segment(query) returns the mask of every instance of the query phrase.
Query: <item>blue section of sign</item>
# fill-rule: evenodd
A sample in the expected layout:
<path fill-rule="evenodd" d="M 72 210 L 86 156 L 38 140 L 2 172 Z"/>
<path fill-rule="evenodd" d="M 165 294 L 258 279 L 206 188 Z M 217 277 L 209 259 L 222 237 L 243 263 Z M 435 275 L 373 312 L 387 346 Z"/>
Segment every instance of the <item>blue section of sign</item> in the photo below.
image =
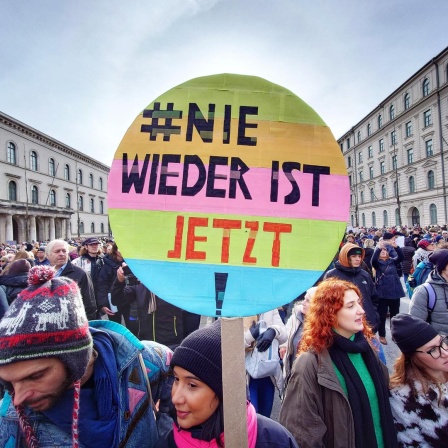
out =
<path fill-rule="evenodd" d="M 322 274 L 322 271 L 310 271 L 272 268 L 236 267 L 231 266 L 165 262 L 149 260 L 125 259 L 132 271 L 145 286 L 161 298 L 188 311 L 208 316 L 217 316 L 217 293 L 215 277 L 215 273 L 228 274 L 225 289 L 218 297 L 223 298 L 219 315 L 229 317 L 248 316 L 267 311 L 290 302 L 296 298 L 302 292 L 313 286 Z"/>

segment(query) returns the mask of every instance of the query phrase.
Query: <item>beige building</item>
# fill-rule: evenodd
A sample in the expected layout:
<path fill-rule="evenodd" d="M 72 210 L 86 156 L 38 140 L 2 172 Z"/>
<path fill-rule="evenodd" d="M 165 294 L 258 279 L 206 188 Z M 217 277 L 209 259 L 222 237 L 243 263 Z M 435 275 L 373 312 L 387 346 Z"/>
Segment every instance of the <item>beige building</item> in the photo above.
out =
<path fill-rule="evenodd" d="M 109 232 L 107 204 L 107 184 L 109 167 L 21 122 L 5 114 L 0 111 L 0 242 L 14 241 L 19 242 L 43 241 L 58 238 L 66 239 L 91 236 L 107 236 Z"/>
<path fill-rule="evenodd" d="M 375 227 L 419 224 L 423 226 L 434 224 L 448 224 L 447 185 L 445 169 L 448 165 L 448 46 L 407 80 L 365 117 L 338 140 L 346 162 L 351 189 L 350 225 Z"/>

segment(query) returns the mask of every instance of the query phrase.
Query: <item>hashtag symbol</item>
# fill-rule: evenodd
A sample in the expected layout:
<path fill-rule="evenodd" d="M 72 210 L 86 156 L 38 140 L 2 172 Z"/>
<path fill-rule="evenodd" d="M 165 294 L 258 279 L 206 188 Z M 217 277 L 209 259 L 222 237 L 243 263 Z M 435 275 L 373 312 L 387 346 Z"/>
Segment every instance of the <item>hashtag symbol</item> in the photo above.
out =
<path fill-rule="evenodd" d="M 155 141 L 158 133 L 163 133 L 163 141 L 170 141 L 171 134 L 180 134 L 181 128 L 180 126 L 172 126 L 172 119 L 182 119 L 182 111 L 178 110 L 173 110 L 173 103 L 167 103 L 167 110 L 160 110 L 160 103 L 156 102 L 154 105 L 154 109 L 145 109 L 143 112 L 143 118 L 151 118 L 151 125 L 141 125 L 141 132 L 145 132 L 150 133 L 150 140 Z M 163 125 L 159 125 L 159 119 L 164 119 L 165 121 Z"/>

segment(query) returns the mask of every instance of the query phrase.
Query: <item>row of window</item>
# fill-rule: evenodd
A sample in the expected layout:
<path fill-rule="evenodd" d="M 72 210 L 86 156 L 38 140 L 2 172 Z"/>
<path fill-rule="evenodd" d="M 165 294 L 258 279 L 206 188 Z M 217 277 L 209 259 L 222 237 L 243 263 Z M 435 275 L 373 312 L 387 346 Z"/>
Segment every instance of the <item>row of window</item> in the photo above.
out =
<path fill-rule="evenodd" d="M 17 201 L 17 185 L 15 181 L 10 181 L 8 186 L 9 196 L 9 201 Z M 39 188 L 34 184 L 31 188 L 31 204 L 39 204 Z M 48 198 L 45 203 L 51 206 L 56 206 L 56 191 L 52 189 L 49 193 Z M 65 208 L 72 208 L 71 199 L 71 194 L 67 192 L 65 195 Z M 83 196 L 79 196 L 78 201 L 78 207 L 79 211 L 84 211 L 84 200 Z M 95 213 L 95 203 L 93 198 L 90 198 L 89 203 L 90 213 Z M 104 204 L 103 200 L 99 200 L 99 214 L 104 214 Z"/>
<path fill-rule="evenodd" d="M 435 224 L 438 222 L 437 215 L 437 206 L 434 204 L 430 204 L 429 208 L 430 222 L 431 224 Z M 389 221 L 388 214 L 387 210 L 383 210 L 383 224 L 385 227 L 389 226 Z M 376 213 L 373 211 L 371 214 L 372 227 L 377 227 L 376 218 Z M 395 211 L 395 225 L 400 225 L 400 220 L 399 218 L 398 207 Z M 366 218 L 365 213 L 361 213 L 361 225 L 366 228 Z M 413 216 L 413 222 L 419 223 L 420 218 L 417 210 L 416 213 L 416 217 Z M 352 214 L 351 219 L 351 223 L 354 227 L 354 217 Z"/>
<path fill-rule="evenodd" d="M 430 91 L 430 82 L 428 78 L 425 78 L 422 83 L 422 93 L 423 97 L 429 96 Z M 411 105 L 411 100 L 410 93 L 407 91 L 403 97 L 403 106 L 404 110 L 408 110 Z M 389 116 L 389 121 L 394 120 L 396 115 L 395 106 L 393 103 L 389 108 L 388 112 Z M 381 129 L 383 125 L 383 117 L 381 113 L 377 116 L 377 129 Z M 367 137 L 370 137 L 372 134 L 372 127 L 371 123 L 367 123 Z M 361 139 L 361 133 L 360 129 L 357 133 L 357 143 L 360 143 Z M 350 149 L 350 138 L 346 138 L 346 149 Z M 424 117 L 425 127 L 429 126 L 426 121 L 426 117 Z M 343 150 L 342 143 L 341 144 L 341 150 Z M 425 114 L 429 112 L 430 115 L 430 111 L 426 111 Z M 447 68 L 448 71 L 448 65 Z"/>
<path fill-rule="evenodd" d="M 81 221 L 79 223 L 79 234 L 81 234 L 81 235 L 85 233 L 85 228 L 84 223 L 85 222 Z M 90 228 L 90 233 L 95 234 L 95 224 L 96 223 L 92 222 Z M 100 233 L 103 234 L 105 233 L 105 228 L 104 223 L 101 223 L 100 226 Z"/>
<path fill-rule="evenodd" d="M 12 142 L 8 142 L 7 147 L 7 162 L 11 164 L 17 165 L 17 154 L 16 145 Z M 30 153 L 30 162 L 29 169 L 33 171 L 38 171 L 38 155 L 36 151 L 32 150 Z M 57 166 L 54 158 L 49 158 L 48 173 L 50 176 L 54 177 L 56 176 Z M 67 163 L 64 166 L 64 179 L 70 182 L 71 178 L 70 167 Z M 83 171 L 80 169 L 78 169 L 77 174 L 77 182 L 79 185 L 83 185 Z M 94 188 L 94 177 L 91 172 L 89 175 L 88 185 L 90 188 Z M 98 186 L 99 190 L 103 191 L 103 181 L 102 177 L 99 177 L 98 182 Z"/>
<path fill-rule="evenodd" d="M 433 149 L 433 143 L 432 139 L 430 139 L 425 141 L 425 153 L 426 157 L 432 156 L 434 152 Z M 408 148 L 406 153 L 407 157 L 407 163 L 410 164 L 414 162 L 414 152 L 413 148 Z M 397 161 L 397 156 L 393 154 L 392 159 L 392 169 L 394 170 L 398 168 Z M 385 162 L 380 160 L 380 174 L 385 174 Z M 373 151 L 372 146 L 368 146 L 368 159 L 373 158 Z M 359 150 L 358 155 L 358 163 L 363 163 L 363 152 Z M 352 160 L 351 156 L 347 156 L 347 164 L 349 168 L 352 167 Z M 384 150 L 384 144 L 381 138 L 379 147 L 381 152 L 385 151 Z M 369 167 L 370 175 L 370 179 L 374 178 L 373 173 L 373 166 Z M 360 174 L 360 181 L 362 181 L 361 178 L 361 171 Z"/>
<path fill-rule="evenodd" d="M 435 189 L 435 176 L 434 171 L 430 170 L 427 174 L 427 185 L 428 189 Z M 415 185 L 415 180 L 414 176 L 410 176 L 408 180 L 408 193 L 415 193 L 416 190 Z M 387 199 L 387 188 L 384 183 L 381 187 L 381 199 Z M 374 202 L 376 198 L 374 188 L 370 188 L 370 202 Z M 398 184 L 395 180 L 393 184 L 394 197 L 398 196 Z M 365 201 L 364 191 L 360 191 L 360 202 L 362 205 Z M 350 195 L 350 205 L 353 205 L 353 195 Z"/>

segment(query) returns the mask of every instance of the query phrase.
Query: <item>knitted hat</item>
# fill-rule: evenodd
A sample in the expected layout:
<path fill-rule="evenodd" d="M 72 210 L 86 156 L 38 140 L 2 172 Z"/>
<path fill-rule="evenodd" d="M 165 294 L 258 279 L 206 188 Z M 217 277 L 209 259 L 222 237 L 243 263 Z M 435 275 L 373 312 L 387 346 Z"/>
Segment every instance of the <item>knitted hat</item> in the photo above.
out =
<path fill-rule="evenodd" d="M 422 248 L 426 250 L 429 245 L 432 244 L 431 241 L 424 239 L 421 239 L 417 245 L 417 247 Z"/>
<path fill-rule="evenodd" d="M 431 325 L 419 318 L 409 314 L 397 314 L 391 321 L 391 330 L 392 338 L 403 353 L 411 353 L 437 336 L 438 332 Z"/>
<path fill-rule="evenodd" d="M 88 323 L 78 286 L 74 281 L 64 277 L 53 278 L 54 270 L 48 266 L 38 266 L 31 269 L 28 276 L 29 287 L 22 291 L 12 303 L 0 323 L 0 366 L 22 361 L 50 357 L 56 357 L 67 367 L 69 374 L 69 380 L 74 382 L 82 378 L 86 371 L 92 352 L 92 338 L 88 327 Z"/>
<path fill-rule="evenodd" d="M 363 255 L 363 250 L 359 247 L 353 247 L 348 251 L 347 256 L 349 257 L 353 255 Z"/>
<path fill-rule="evenodd" d="M 9 267 L 8 274 L 9 275 L 13 275 L 13 276 L 21 274 L 25 274 L 29 272 L 31 268 L 31 264 L 25 259 L 20 259 L 12 262 Z"/>
<path fill-rule="evenodd" d="M 395 235 L 394 234 L 389 232 L 385 232 L 383 236 L 383 240 L 389 240 L 393 238 L 394 238 Z"/>
<path fill-rule="evenodd" d="M 438 249 L 429 255 L 429 261 L 435 265 L 439 274 L 443 271 L 448 263 L 448 249 Z"/>
<path fill-rule="evenodd" d="M 188 371 L 196 376 L 213 390 L 216 394 L 221 402 L 223 400 L 222 377 L 221 335 L 221 321 L 217 320 L 213 325 L 196 330 L 184 339 L 181 344 L 175 350 L 171 362 L 171 368 L 178 366 Z"/>

